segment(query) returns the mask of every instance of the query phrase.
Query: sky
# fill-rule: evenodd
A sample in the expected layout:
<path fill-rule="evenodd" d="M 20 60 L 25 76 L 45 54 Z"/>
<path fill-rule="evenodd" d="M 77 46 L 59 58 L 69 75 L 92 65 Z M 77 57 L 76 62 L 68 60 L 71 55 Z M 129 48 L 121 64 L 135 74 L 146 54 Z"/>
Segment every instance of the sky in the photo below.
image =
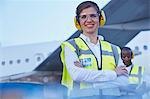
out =
<path fill-rule="evenodd" d="M 53 41 L 58 40 L 56 41 L 61 41 L 65 40 L 70 36 L 77 30 L 74 25 L 74 21 L 75 11 L 78 4 L 86 0 L 0 0 L 0 40 L 1 46 L 7 46 L 18 45 L 34 43 L 44 42 Z M 110 0 L 92 0 L 98 4 L 100 8 L 101 8 L 107 4 Z"/>

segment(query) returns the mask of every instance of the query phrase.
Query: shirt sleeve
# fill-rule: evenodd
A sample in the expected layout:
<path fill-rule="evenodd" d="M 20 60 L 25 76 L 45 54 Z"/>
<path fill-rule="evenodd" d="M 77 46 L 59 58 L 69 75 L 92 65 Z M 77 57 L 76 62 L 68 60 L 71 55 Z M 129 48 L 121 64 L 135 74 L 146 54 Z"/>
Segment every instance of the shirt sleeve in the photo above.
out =
<path fill-rule="evenodd" d="M 121 58 L 121 55 L 119 55 L 118 66 L 125 66 Z"/>
<path fill-rule="evenodd" d="M 80 67 L 75 66 L 74 63 L 75 61 L 79 61 L 79 60 L 76 53 L 72 51 L 71 50 L 68 46 L 65 46 L 65 51 L 64 49 L 65 53 L 64 51 L 65 55 L 65 60 L 67 69 L 69 73 L 73 80 L 83 82 L 93 82 L 93 83 L 97 82 L 108 81 L 116 79 L 117 75 L 115 71 L 107 70 L 95 70 L 87 69 Z"/>
<path fill-rule="evenodd" d="M 101 83 L 94 83 L 94 86 L 93 84 L 94 88 L 104 89 L 105 88 L 113 88 L 127 86 L 128 84 L 128 77 L 126 76 L 120 76 L 118 77 L 114 80 L 110 81 L 112 82 L 108 81 Z"/>

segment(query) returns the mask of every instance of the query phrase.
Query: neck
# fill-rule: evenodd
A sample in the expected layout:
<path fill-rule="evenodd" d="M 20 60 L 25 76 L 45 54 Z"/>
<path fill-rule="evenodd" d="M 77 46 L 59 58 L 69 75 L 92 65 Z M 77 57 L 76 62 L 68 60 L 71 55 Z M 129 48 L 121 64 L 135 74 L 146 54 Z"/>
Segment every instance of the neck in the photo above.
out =
<path fill-rule="evenodd" d="M 89 37 L 91 43 L 97 44 L 98 40 L 98 35 L 96 33 L 90 34 L 84 33 L 85 36 Z"/>
<path fill-rule="evenodd" d="M 132 63 L 131 61 L 130 63 L 126 65 L 128 67 L 133 64 Z"/>

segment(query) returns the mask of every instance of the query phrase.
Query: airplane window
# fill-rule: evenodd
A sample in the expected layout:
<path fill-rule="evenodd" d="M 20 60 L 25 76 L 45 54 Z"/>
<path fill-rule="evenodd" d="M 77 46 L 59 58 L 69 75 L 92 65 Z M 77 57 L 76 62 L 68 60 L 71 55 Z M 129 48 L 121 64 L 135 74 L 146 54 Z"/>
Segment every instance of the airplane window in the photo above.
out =
<path fill-rule="evenodd" d="M 0 64 L 5 65 L 5 61 L 1 61 L 3 62 Z"/>
<path fill-rule="evenodd" d="M 147 50 L 148 48 L 147 44 L 146 46 L 145 44 L 143 47 L 144 50 Z"/>
<path fill-rule="evenodd" d="M 44 61 L 44 57 L 43 53 L 36 53 L 34 57 L 35 57 L 36 64 L 35 62 L 36 66 L 37 65 L 42 62 L 43 59 Z"/>
<path fill-rule="evenodd" d="M 44 77 L 43 80 L 43 82 L 47 83 L 49 79 L 47 78 L 49 77 Z"/>
<path fill-rule="evenodd" d="M 139 47 L 137 46 L 135 46 L 135 50 L 139 50 Z"/>
<path fill-rule="evenodd" d="M 27 64 L 29 62 L 29 58 L 26 58 L 25 61 Z"/>
<path fill-rule="evenodd" d="M 37 57 L 37 61 L 41 61 L 41 57 Z"/>
<path fill-rule="evenodd" d="M 21 61 L 19 58 L 17 61 L 18 65 Z"/>
<path fill-rule="evenodd" d="M 11 60 L 10 59 L 9 64 L 13 64 L 13 61 Z"/>

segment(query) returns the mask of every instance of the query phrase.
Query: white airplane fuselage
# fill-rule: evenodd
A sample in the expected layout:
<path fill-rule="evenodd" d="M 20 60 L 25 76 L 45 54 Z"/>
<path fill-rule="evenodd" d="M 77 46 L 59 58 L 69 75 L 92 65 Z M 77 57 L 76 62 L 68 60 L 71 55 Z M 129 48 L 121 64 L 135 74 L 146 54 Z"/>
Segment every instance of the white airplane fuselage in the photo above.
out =
<path fill-rule="evenodd" d="M 61 43 L 60 41 L 54 41 L 52 42 L 46 42 L 34 44 L 18 45 L 15 46 L 1 47 L 0 68 L 0 78 L 3 77 L 5 77 L 15 75 L 17 74 L 30 72 L 32 71 L 43 61 L 57 48 L 58 48 Z"/>

